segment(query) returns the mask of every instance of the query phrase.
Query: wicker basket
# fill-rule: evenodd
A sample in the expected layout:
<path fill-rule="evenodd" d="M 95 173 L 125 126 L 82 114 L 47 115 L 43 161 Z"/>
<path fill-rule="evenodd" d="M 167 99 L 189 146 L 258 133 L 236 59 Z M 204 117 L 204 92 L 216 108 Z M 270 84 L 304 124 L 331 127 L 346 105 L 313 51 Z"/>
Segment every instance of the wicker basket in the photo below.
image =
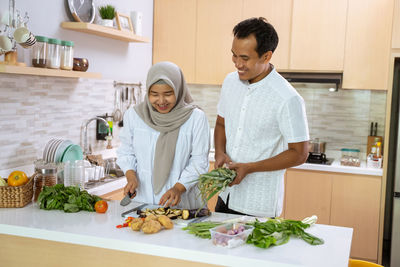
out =
<path fill-rule="evenodd" d="M 17 187 L 9 186 L 0 186 L 0 208 L 18 208 L 23 207 L 32 201 L 33 193 L 33 187 L 34 181 L 33 177 L 30 177 L 28 182 L 25 184 L 21 186 L 15 186 Z"/>

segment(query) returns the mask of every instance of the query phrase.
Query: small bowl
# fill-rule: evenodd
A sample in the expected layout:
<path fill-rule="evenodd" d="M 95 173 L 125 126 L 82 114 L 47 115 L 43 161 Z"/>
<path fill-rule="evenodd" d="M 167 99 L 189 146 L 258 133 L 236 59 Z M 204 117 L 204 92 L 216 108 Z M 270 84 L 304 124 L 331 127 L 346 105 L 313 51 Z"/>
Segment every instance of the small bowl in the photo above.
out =
<path fill-rule="evenodd" d="M 210 230 L 211 235 L 211 239 L 214 245 L 230 248 L 233 248 L 243 244 L 246 242 L 247 238 L 252 232 L 254 228 L 253 226 L 237 223 L 231 223 L 227 224 L 224 224 L 211 229 Z"/>
<path fill-rule="evenodd" d="M 89 66 L 89 64 L 88 59 L 84 58 L 73 58 L 73 70 L 75 71 L 79 71 L 86 72 Z"/>

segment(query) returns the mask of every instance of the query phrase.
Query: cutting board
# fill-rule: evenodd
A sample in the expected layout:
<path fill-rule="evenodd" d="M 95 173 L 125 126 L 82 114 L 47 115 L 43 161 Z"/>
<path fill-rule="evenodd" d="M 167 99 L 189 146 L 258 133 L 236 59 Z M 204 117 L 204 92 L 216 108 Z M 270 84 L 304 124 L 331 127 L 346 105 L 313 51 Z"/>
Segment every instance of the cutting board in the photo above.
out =
<path fill-rule="evenodd" d="M 173 219 L 172 222 L 176 225 L 178 225 L 184 227 L 186 226 L 194 220 L 198 218 L 196 218 L 185 220 L 181 219 L 177 218 L 179 219 Z M 142 210 L 149 209 L 156 209 L 162 207 L 164 207 L 160 205 L 149 204 L 140 209 Z M 139 216 L 137 213 L 137 211 L 132 211 L 132 212 L 125 215 L 124 217 L 131 217 L 138 218 Z"/>

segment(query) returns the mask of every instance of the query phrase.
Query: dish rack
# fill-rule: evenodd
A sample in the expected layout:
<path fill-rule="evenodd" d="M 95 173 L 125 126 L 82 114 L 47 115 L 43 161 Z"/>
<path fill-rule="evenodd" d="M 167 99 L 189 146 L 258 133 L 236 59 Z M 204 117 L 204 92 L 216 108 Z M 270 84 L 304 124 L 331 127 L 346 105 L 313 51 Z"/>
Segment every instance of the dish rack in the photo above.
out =
<path fill-rule="evenodd" d="M 27 183 L 23 185 L 19 186 L 0 186 L 0 208 L 20 208 L 25 206 L 32 201 L 34 180 L 32 175 L 32 177 L 30 177 Z"/>

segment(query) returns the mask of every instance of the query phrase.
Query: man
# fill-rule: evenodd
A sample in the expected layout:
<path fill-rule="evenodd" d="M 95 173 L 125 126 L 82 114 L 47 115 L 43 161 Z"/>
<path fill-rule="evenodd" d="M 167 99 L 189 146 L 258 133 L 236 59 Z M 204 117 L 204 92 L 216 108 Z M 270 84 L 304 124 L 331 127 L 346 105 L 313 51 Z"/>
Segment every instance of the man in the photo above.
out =
<path fill-rule="evenodd" d="M 238 173 L 228 189 L 221 193 L 216 206 L 216 211 L 222 212 L 274 217 L 279 216 L 282 211 L 284 191 L 284 169 L 305 163 L 308 155 L 308 145 L 309 135 L 304 103 L 303 99 L 289 83 L 280 75 L 276 71 L 270 61 L 278 43 L 278 36 L 274 28 L 263 18 L 253 18 L 242 21 L 233 28 L 234 37 L 232 47 L 232 58 L 237 71 L 227 75 L 222 86 L 214 135 L 215 143 L 215 168 L 225 165 Z"/>

